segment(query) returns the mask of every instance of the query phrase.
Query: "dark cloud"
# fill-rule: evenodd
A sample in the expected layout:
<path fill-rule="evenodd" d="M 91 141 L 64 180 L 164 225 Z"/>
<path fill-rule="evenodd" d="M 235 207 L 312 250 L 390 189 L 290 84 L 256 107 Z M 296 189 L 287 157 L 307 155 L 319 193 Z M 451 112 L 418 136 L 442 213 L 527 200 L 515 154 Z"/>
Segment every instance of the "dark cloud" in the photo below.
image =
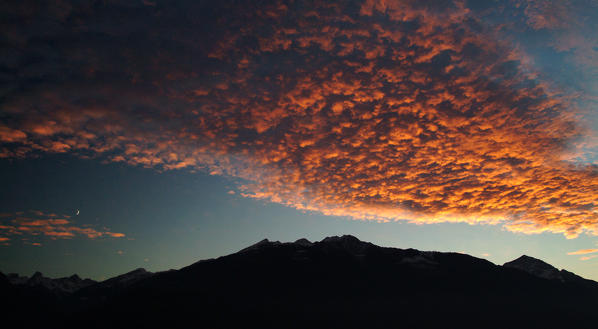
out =
<path fill-rule="evenodd" d="M 259 3 L 225 1 L 155 2 L 65 2 L 47 9 L 35 3 L 12 3 L 17 17 L 3 18 L 2 40 L 9 58 L 2 62 L 0 157 L 28 157 L 44 152 L 66 152 L 162 169 L 191 168 L 248 180 L 239 189 L 244 196 L 269 200 L 303 210 L 383 221 L 404 219 L 420 223 L 443 222 L 502 223 L 510 230 L 529 233 L 551 231 L 574 237 L 583 232 L 598 234 L 597 192 L 598 176 L 594 167 L 573 166 L 562 159 L 567 143 L 582 134 L 568 109 L 568 100 L 553 92 L 533 74 L 522 53 L 501 39 L 459 1 L 367 1 L 263 1 Z M 17 22 L 22 20 L 36 22 L 30 26 Z"/>

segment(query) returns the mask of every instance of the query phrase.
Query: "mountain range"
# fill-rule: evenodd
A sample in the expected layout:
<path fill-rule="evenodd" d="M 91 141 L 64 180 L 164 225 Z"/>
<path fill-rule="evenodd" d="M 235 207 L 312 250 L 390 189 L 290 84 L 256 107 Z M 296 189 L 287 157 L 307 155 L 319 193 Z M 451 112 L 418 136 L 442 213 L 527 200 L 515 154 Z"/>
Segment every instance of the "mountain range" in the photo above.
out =
<path fill-rule="evenodd" d="M 13 274 L 0 274 L 3 320 L 23 328 L 320 328 L 594 328 L 598 322 L 598 283 L 554 267 L 533 257 L 524 256 L 500 266 L 486 260 L 459 253 L 434 252 L 381 247 L 347 235 L 339 237 L 328 237 L 316 243 L 303 239 L 288 243 L 263 240 L 236 253 L 214 259 L 202 260 L 181 269 L 155 273 L 140 269 L 100 282 L 74 276 L 56 279 L 45 278 L 39 271 L 29 278 Z"/>

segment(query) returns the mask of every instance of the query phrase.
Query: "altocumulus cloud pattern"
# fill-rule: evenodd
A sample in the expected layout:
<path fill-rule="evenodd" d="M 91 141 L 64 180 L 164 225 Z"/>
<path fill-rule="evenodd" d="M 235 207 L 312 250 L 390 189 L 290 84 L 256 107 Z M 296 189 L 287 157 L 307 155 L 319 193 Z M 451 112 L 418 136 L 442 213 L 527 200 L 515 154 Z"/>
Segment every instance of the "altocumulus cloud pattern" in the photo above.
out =
<path fill-rule="evenodd" d="M 499 224 L 512 231 L 528 233 L 553 232 L 572 238 L 582 233 L 598 234 L 598 176 L 596 166 L 565 161 L 568 144 L 586 133 L 577 122 L 571 97 L 538 78 L 522 52 L 483 20 L 475 17 L 462 1 L 259 1 L 221 1 L 156 2 L 143 1 L 58 1 L 50 3 L 5 1 L 1 12 L 12 12 L 11 17 L 3 17 L 0 104 L 0 157 L 21 158 L 51 153 L 67 153 L 165 170 L 185 168 L 238 178 L 240 194 L 308 211 L 379 221 L 407 220 L 417 223 L 454 222 Z M 550 16 L 534 7 L 520 7 L 520 16 L 537 26 L 551 24 Z"/>

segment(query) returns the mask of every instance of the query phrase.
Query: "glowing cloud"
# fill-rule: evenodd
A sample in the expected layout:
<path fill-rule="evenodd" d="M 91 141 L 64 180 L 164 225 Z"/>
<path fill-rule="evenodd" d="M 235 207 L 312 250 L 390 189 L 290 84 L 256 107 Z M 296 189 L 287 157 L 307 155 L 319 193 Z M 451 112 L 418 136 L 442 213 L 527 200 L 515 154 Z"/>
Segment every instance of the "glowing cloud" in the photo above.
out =
<path fill-rule="evenodd" d="M 45 236 L 51 239 L 67 239 L 79 236 L 92 239 L 102 237 L 124 237 L 124 233 L 117 233 L 106 230 L 99 230 L 86 226 L 77 226 L 69 220 L 69 216 L 50 213 L 46 213 L 35 210 L 31 210 L 27 212 L 21 212 L 5 216 L 1 216 L 0 223 L 0 242 L 7 242 L 17 237 L 23 241 L 27 241 L 35 237 Z M 37 246 L 41 246 L 40 242 L 27 242 L 32 245 Z"/>
<path fill-rule="evenodd" d="M 17 58 L 34 53 L 47 42 L 53 49 L 35 69 L 17 60 L 9 63 L 20 87 L 3 91 L 0 131 L 0 157 L 33 157 L 43 152 L 70 153 L 166 170 L 185 168 L 240 178 L 239 195 L 267 200 L 306 211 L 377 221 L 407 220 L 416 223 L 455 222 L 501 224 L 509 230 L 526 233 L 555 232 L 572 239 L 582 233 L 598 234 L 598 174 L 595 166 L 574 165 L 564 160 L 568 143 L 585 133 L 578 126 L 569 98 L 537 78 L 522 54 L 472 15 L 462 2 L 366 1 L 358 4 L 352 1 L 315 1 L 309 4 L 268 0 L 257 8 L 249 2 L 188 3 L 175 9 L 159 3 L 123 11 L 125 25 L 108 24 L 110 10 L 102 11 L 74 3 L 60 10 L 16 11 L 32 22 L 36 12 L 54 13 L 52 29 L 39 29 L 40 39 L 16 26 L 1 33 L 15 44 Z M 554 21 L 547 14 L 529 22 L 538 28 Z M 73 229 L 64 231 L 48 230 L 58 237 L 70 234 L 94 235 Z M 190 19 L 186 12 L 202 13 L 197 19 Z M 93 21 L 89 19 L 89 10 L 98 10 Z"/>
<path fill-rule="evenodd" d="M 568 252 L 567 255 L 580 255 L 594 253 L 598 252 L 598 249 L 583 249 L 581 250 L 580 250 L 572 252 Z"/>

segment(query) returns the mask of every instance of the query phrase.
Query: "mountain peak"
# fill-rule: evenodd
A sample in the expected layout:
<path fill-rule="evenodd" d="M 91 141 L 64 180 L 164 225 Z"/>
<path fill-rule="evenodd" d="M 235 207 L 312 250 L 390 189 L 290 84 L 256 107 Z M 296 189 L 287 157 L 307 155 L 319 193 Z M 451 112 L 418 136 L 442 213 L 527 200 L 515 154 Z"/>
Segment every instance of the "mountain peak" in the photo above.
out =
<path fill-rule="evenodd" d="M 342 249 L 358 257 L 362 257 L 367 249 L 374 246 L 373 244 L 359 240 L 359 239 L 351 235 L 345 235 L 341 236 L 335 236 L 327 237 L 320 241 L 319 244 L 337 249 L 338 248 Z"/>
<path fill-rule="evenodd" d="M 303 238 L 300 239 L 296 240 L 294 243 L 298 245 L 305 246 L 310 246 L 314 244 L 307 239 Z"/>
<path fill-rule="evenodd" d="M 97 286 L 104 288 L 108 288 L 121 286 L 122 287 L 130 285 L 143 279 L 154 275 L 154 273 L 148 271 L 143 268 L 138 268 L 126 273 L 106 280 L 101 282 Z"/>
<path fill-rule="evenodd" d="M 266 238 L 254 244 L 239 251 L 240 252 L 245 252 L 258 249 L 266 246 L 273 245 L 279 245 L 282 243 L 278 241 L 270 241 Z"/>
<path fill-rule="evenodd" d="M 558 280 L 563 281 L 562 275 L 558 269 L 551 265 L 539 259 L 525 255 L 523 255 L 518 258 L 510 262 L 503 264 L 504 267 L 518 269 L 538 277 L 551 280 Z"/>
<path fill-rule="evenodd" d="M 502 265 L 508 267 L 527 266 L 525 267 L 533 266 L 537 268 L 548 269 L 555 269 L 556 271 L 556 268 L 549 264 L 539 259 L 530 256 L 524 255 L 523 255 L 518 258 L 512 261 L 511 261 L 504 264 Z"/>
<path fill-rule="evenodd" d="M 320 241 L 324 243 L 329 243 L 331 242 L 336 243 L 340 242 L 345 243 L 363 243 L 363 242 L 354 236 L 350 235 L 343 235 L 341 236 L 332 236 L 324 238 L 324 239 Z"/>
<path fill-rule="evenodd" d="M 368 246 L 372 246 L 372 244 L 367 242 L 362 241 L 356 237 L 351 235 L 343 235 L 341 236 L 330 236 L 325 238 L 318 242 L 314 243 L 305 238 L 298 239 L 294 242 L 281 243 L 280 241 L 271 241 L 266 238 L 239 251 L 240 253 L 257 250 L 267 247 L 286 245 L 292 245 L 292 244 L 303 247 L 310 247 L 316 244 L 320 244 L 332 246 L 335 248 L 345 249 L 352 252 L 362 251 Z"/>
<path fill-rule="evenodd" d="M 27 280 L 27 284 L 30 285 L 36 285 L 40 284 L 49 280 L 49 278 L 45 278 L 41 272 L 37 271 Z"/>

